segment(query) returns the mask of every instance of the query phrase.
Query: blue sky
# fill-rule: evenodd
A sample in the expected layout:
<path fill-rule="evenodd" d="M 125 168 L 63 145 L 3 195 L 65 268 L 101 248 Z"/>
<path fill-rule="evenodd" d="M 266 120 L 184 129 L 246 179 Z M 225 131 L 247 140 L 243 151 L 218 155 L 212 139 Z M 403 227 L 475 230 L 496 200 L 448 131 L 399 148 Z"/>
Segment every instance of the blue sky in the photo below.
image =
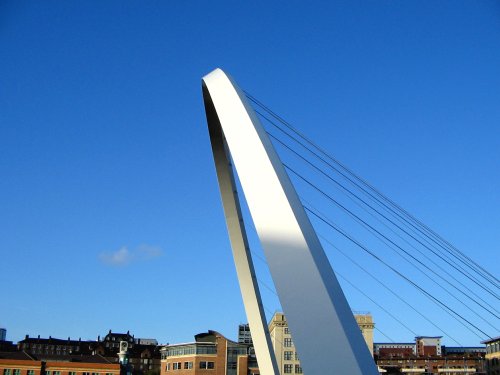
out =
<path fill-rule="evenodd" d="M 112 329 L 171 343 L 191 340 L 194 334 L 213 328 L 234 339 L 238 323 L 246 322 L 229 247 L 206 128 L 200 83 L 201 77 L 219 66 L 231 74 L 243 88 L 252 93 L 365 178 L 494 273 L 499 260 L 500 156 L 500 6 L 498 2 L 432 1 L 240 2 L 106 1 L 70 2 L 2 1 L 0 9 L 0 325 L 8 330 L 8 339 L 16 341 L 27 335 L 94 338 Z M 402 331 L 372 305 L 345 288 L 353 309 L 371 311 L 379 329 L 399 341 L 411 341 L 412 335 Z M 449 326 L 465 345 L 477 345 L 480 340 L 455 326 Z M 375 289 L 368 292 L 400 314 L 406 313 Z M 410 322 L 420 334 L 438 335 L 432 328 L 417 320 Z M 264 295 L 269 312 L 280 307 L 275 297 Z M 437 311 L 429 311 L 435 321 L 444 320 Z M 359 286 L 370 283 L 360 275 Z"/>

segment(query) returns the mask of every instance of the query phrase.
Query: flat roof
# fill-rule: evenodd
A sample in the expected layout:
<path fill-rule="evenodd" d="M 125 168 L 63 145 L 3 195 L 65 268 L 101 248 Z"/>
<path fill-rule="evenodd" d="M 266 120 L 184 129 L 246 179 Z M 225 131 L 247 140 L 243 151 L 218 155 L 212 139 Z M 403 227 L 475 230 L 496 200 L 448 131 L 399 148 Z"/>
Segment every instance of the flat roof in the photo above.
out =
<path fill-rule="evenodd" d="M 488 340 L 481 341 L 481 343 L 486 344 L 493 342 L 498 341 L 500 340 L 500 336 L 496 336 L 498 337 L 491 338 Z"/>

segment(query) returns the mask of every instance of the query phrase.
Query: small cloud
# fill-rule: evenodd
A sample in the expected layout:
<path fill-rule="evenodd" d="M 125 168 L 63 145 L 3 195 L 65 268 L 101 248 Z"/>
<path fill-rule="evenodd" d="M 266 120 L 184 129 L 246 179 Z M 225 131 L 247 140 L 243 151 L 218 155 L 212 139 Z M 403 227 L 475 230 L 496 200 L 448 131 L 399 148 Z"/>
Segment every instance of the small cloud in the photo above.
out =
<path fill-rule="evenodd" d="M 138 245 L 137 251 L 138 255 L 143 259 L 147 260 L 159 257 L 163 255 L 163 251 L 160 247 L 143 244 L 139 246 Z"/>
<path fill-rule="evenodd" d="M 113 266 L 123 266 L 127 265 L 132 262 L 147 261 L 159 257 L 163 255 L 163 251 L 160 247 L 143 244 L 135 248 L 136 249 L 129 250 L 128 247 L 124 246 L 117 250 L 113 252 L 103 252 L 99 254 L 99 259 L 105 264 Z"/>
<path fill-rule="evenodd" d="M 127 247 L 122 247 L 114 252 L 103 252 L 98 256 L 103 263 L 115 266 L 123 266 L 127 264 L 131 261 L 133 257 Z"/>

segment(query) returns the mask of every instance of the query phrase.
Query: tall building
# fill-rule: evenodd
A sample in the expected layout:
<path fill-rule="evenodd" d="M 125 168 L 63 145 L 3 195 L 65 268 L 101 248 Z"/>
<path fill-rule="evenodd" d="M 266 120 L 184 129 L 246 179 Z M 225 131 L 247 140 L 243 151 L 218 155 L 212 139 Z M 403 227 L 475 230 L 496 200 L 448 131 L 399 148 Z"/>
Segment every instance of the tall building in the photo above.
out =
<path fill-rule="evenodd" d="M 238 330 L 238 343 L 248 344 L 253 345 L 253 342 L 250 330 L 249 324 L 248 323 L 246 324 L 240 324 Z"/>
<path fill-rule="evenodd" d="M 269 324 L 269 328 L 271 339 L 277 362 L 281 374 L 302 374 L 303 372 L 300 363 L 299 355 L 296 350 L 293 342 L 292 335 L 290 331 L 284 314 L 280 312 L 274 313 L 274 315 Z M 373 333 L 374 325 L 372 317 L 370 314 L 355 314 L 356 321 L 361 330 L 366 343 L 373 356 Z"/>
<path fill-rule="evenodd" d="M 206 333 L 201 333 L 195 336 L 195 341 L 190 343 L 167 345 L 161 349 L 161 375 L 173 375 L 177 374 L 188 375 L 258 375 L 259 371 L 255 357 L 249 354 L 249 345 L 231 341 L 219 333 L 214 331 L 209 331 Z"/>
<path fill-rule="evenodd" d="M 5 328 L 0 328 L 0 341 L 6 341 L 6 334 L 7 332 Z"/>
<path fill-rule="evenodd" d="M 373 358 L 373 333 L 375 325 L 373 321 L 372 315 L 369 313 L 355 313 L 354 316 L 357 323 L 361 331 L 365 341 Z"/>
<path fill-rule="evenodd" d="M 440 356 L 442 353 L 441 344 L 441 340 L 442 336 L 418 336 L 414 339 L 416 340 L 417 354 L 419 356 L 427 356 L 425 355 L 433 356 L 431 355 Z"/>

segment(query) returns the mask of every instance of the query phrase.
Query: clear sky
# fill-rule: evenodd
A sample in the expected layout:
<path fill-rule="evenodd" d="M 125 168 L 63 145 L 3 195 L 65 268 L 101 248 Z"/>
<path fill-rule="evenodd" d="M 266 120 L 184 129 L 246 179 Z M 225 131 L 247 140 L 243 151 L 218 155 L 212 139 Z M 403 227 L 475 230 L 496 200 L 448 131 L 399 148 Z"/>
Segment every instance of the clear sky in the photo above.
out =
<path fill-rule="evenodd" d="M 190 341 L 194 334 L 213 329 L 235 339 L 237 324 L 246 322 L 230 251 L 209 143 L 201 94 L 200 78 L 218 66 L 226 70 L 244 87 L 361 175 L 498 276 L 500 224 L 500 4 L 495 1 L 330 1 L 319 2 L 85 1 L 1 1 L 0 6 L 0 326 L 8 329 L 8 339 L 16 341 L 30 335 L 92 339 L 109 331 L 130 331 L 138 337 L 155 337 L 162 343 Z M 413 340 L 374 306 L 345 287 L 353 309 L 371 311 L 379 329 L 399 342 Z M 479 339 L 456 325 L 449 327 L 464 345 L 479 345 Z M 375 289 L 368 292 L 400 316 L 407 314 Z M 440 335 L 433 328 L 411 318 L 409 323 L 419 334 Z M 269 312 L 279 308 L 276 298 L 264 296 Z M 447 324 L 438 310 L 428 310 L 432 319 Z M 371 283 L 361 275 L 358 286 Z M 376 332 L 376 341 L 388 341 Z"/>

